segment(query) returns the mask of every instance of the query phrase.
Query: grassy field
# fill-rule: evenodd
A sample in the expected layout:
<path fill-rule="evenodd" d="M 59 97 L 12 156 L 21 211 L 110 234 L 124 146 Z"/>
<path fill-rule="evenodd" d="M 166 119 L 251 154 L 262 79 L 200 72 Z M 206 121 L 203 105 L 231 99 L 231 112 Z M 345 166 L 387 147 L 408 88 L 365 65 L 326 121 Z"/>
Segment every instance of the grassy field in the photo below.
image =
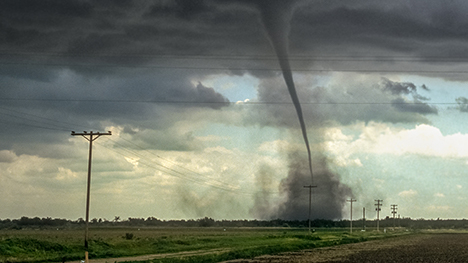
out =
<path fill-rule="evenodd" d="M 175 257 L 152 261 L 157 262 L 213 262 L 238 258 L 248 258 L 260 255 L 347 243 L 351 243 L 374 239 L 406 234 L 410 232 L 398 231 L 388 231 L 387 233 L 371 231 L 349 234 L 346 229 L 326 230 L 320 230 L 310 235 L 306 229 L 282 228 L 142 228 L 91 228 L 89 238 L 89 252 L 90 258 L 105 258 L 165 253 L 175 253 L 187 251 L 214 250 L 218 251 L 201 256 L 187 257 Z M 84 251 L 84 231 L 80 229 L 70 229 L 26 230 L 0 230 L 0 262 L 59 262 L 83 259 Z"/>

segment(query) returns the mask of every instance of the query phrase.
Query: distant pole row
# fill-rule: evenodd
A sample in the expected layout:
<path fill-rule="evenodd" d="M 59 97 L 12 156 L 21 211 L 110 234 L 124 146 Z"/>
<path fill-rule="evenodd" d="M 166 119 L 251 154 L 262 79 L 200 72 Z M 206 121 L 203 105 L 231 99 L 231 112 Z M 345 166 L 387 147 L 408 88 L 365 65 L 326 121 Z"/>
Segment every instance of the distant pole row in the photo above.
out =
<path fill-rule="evenodd" d="M 381 206 L 383 205 L 383 200 L 377 199 L 375 200 L 375 204 L 376 208 L 375 209 L 377 213 L 377 231 L 379 231 L 379 226 Z M 350 233 L 352 233 L 353 209 L 353 202 L 355 202 L 358 200 L 350 198 L 352 199 L 347 200 L 345 201 L 350 202 Z M 395 216 L 397 213 L 397 206 L 399 205 L 393 204 L 391 206 L 391 212 L 393 215 L 393 226 L 395 229 Z M 366 220 L 365 207 L 363 207 L 363 230 L 365 231 Z"/>

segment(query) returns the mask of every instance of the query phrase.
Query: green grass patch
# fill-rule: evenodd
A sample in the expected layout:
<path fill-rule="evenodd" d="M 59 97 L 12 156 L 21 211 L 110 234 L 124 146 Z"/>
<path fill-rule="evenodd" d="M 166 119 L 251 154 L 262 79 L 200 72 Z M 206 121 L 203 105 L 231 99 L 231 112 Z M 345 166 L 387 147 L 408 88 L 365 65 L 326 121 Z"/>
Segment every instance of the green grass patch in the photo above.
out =
<path fill-rule="evenodd" d="M 89 247 L 89 255 L 91 259 L 166 253 L 174 253 L 190 251 L 213 251 L 208 254 L 159 259 L 151 262 L 216 262 L 239 258 L 251 258 L 261 255 L 278 253 L 341 244 L 360 242 L 372 239 L 405 234 L 409 232 L 387 233 L 361 232 L 351 235 L 344 231 L 327 231 L 319 230 L 311 235 L 305 229 L 283 228 L 152 228 L 91 228 L 90 232 Z M 83 231 L 76 229 L 69 229 L 65 230 L 0 230 L 0 262 L 57 262 L 83 259 L 84 253 Z"/>

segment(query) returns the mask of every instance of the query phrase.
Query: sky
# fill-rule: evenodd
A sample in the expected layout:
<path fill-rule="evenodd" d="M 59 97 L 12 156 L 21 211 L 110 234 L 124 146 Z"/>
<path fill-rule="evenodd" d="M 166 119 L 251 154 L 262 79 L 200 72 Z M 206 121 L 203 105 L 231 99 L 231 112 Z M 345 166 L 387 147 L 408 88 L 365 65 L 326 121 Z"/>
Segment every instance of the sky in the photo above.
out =
<path fill-rule="evenodd" d="M 466 1 L 404 0 L 386 1 L 364 0 L 342 1 L 191 0 L 159 1 L 133 0 L 67 1 L 3 0 L 0 6 L 0 218 L 43 217 L 77 219 L 85 216 L 89 141 L 70 132 L 111 132 L 112 136 L 100 136 L 93 143 L 90 218 L 128 218 L 193 219 L 207 217 L 218 219 L 308 219 L 309 189 L 303 186 L 312 185 L 312 218 L 350 219 L 350 198 L 358 200 L 352 204 L 354 219 L 359 219 L 365 206 L 368 219 L 376 218 L 375 200 L 384 200 L 380 217 L 391 216 L 391 204 L 397 204 L 397 216 L 416 218 L 468 218 L 468 174 L 468 134 L 466 125 L 468 118 L 468 5 Z M 300 103 L 311 153 L 312 174 L 309 169 L 307 151 L 297 112 L 284 77 L 290 72 Z"/>

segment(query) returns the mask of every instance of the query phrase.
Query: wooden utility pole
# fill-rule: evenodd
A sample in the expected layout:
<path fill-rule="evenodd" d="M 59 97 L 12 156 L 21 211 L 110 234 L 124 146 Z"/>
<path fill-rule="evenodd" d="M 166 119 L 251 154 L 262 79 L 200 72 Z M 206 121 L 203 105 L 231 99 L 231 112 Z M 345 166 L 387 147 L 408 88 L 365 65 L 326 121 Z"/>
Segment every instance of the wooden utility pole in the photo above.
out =
<path fill-rule="evenodd" d="M 312 185 L 306 185 L 308 186 L 304 186 L 304 188 L 309 188 L 309 206 L 308 221 L 308 225 L 309 233 L 311 233 L 311 200 L 312 192 L 312 188 L 316 188 L 318 186 Z"/>
<path fill-rule="evenodd" d="M 106 133 L 99 133 L 101 132 L 94 133 L 91 130 L 89 133 L 85 131 L 82 133 L 75 133 L 73 130 L 71 133 L 72 136 L 83 136 L 83 137 L 90 142 L 89 149 L 88 166 L 87 187 L 86 210 L 85 233 L 85 239 L 84 243 L 85 249 L 85 262 L 87 263 L 89 262 L 88 257 L 88 235 L 89 215 L 90 193 L 91 174 L 92 152 L 92 145 L 93 141 L 103 135 L 111 135 L 111 130 Z"/>
<path fill-rule="evenodd" d="M 377 231 L 379 231 L 379 213 L 381 210 L 380 206 L 382 205 L 383 200 L 375 200 L 377 203 L 374 205 L 378 207 L 376 208 L 377 214 Z"/>
<path fill-rule="evenodd" d="M 357 200 L 351 198 L 351 199 L 345 201 L 351 202 L 350 203 L 350 232 L 352 235 L 352 206 L 353 202 L 356 202 Z"/>
<path fill-rule="evenodd" d="M 363 229 L 365 232 L 366 228 L 366 220 L 365 211 L 365 207 L 363 207 Z"/>
<path fill-rule="evenodd" d="M 396 204 L 392 204 L 391 206 L 392 212 L 391 212 L 393 215 L 393 226 L 395 229 L 395 216 L 397 212 L 396 209 L 397 211 L 397 206 Z"/>

